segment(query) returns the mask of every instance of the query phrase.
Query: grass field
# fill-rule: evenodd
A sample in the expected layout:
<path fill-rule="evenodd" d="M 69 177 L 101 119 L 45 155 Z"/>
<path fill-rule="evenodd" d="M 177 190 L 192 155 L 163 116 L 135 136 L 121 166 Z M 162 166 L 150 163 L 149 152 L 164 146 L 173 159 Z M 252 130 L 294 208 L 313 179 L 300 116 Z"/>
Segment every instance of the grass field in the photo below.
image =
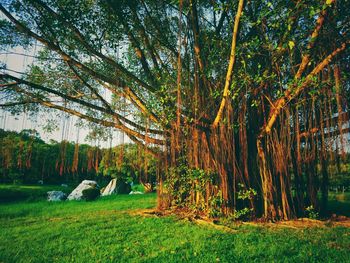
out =
<path fill-rule="evenodd" d="M 239 225 L 231 232 L 215 228 L 209 225 L 200 225 L 171 216 L 158 217 L 136 215 L 135 211 L 154 207 L 156 203 L 156 198 L 155 194 L 127 196 L 112 196 L 99 199 L 93 202 L 76 201 L 53 203 L 49 203 L 39 198 L 43 196 L 34 194 L 49 190 L 53 187 L 40 187 L 36 189 L 30 188 L 36 193 L 31 193 L 32 199 L 23 201 L 0 203 L 0 262 L 350 262 L 350 229 L 343 227 L 332 227 L 292 229 L 288 228 L 269 228 L 261 226 Z M 0 187 L 3 196 L 10 187 Z M 31 192 L 26 188 L 18 188 L 11 190 Z"/>

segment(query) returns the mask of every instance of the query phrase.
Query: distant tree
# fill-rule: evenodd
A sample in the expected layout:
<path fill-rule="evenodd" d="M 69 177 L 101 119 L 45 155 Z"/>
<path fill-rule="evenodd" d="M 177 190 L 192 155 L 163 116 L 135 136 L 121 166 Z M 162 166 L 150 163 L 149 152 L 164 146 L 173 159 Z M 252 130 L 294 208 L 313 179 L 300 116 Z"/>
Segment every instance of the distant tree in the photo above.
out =
<path fill-rule="evenodd" d="M 115 147 L 108 149 L 103 149 L 103 156 L 101 161 L 99 165 L 99 173 L 105 176 L 113 178 L 120 178 L 125 181 L 136 183 L 145 184 L 154 184 L 157 179 L 157 168 L 158 162 L 153 156 L 146 152 L 135 144 L 127 144 L 123 145 L 119 145 Z"/>
<path fill-rule="evenodd" d="M 73 155 L 75 147 L 73 143 L 65 142 L 67 144 L 64 162 L 64 168 L 62 172 L 60 170 L 60 161 L 62 161 L 60 153 L 61 149 L 61 144 L 54 141 L 48 144 L 43 141 L 35 130 L 24 130 L 19 133 L 16 132 L 0 130 L 0 152 L 1 174 L 1 181 L 4 182 L 14 181 L 28 183 L 36 183 L 40 180 L 47 182 L 75 182 L 92 176 L 96 178 L 96 171 L 88 170 L 88 151 L 94 147 L 87 145 L 81 145 L 79 152 L 80 160 L 74 173 L 72 169 L 73 159 Z"/>

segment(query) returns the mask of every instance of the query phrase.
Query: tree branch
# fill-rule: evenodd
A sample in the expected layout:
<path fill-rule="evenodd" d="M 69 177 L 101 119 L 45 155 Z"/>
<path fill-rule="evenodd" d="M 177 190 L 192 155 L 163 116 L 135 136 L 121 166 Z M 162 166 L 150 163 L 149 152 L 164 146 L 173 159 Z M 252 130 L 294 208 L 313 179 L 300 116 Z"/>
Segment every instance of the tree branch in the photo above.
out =
<path fill-rule="evenodd" d="M 122 125 L 122 121 L 132 126 L 141 131 L 146 131 L 146 128 L 129 120 L 123 116 L 115 112 L 109 107 L 107 109 L 90 103 L 80 99 L 68 95 L 53 89 L 37 84 L 24 80 L 18 78 L 7 74 L 0 74 L 0 79 L 8 78 L 16 81 L 16 83 L 21 84 L 19 83 L 24 84 L 38 90 L 44 91 L 58 96 L 67 100 L 70 101 L 77 103 L 90 109 L 93 109 L 105 114 L 109 115 L 115 119 L 118 124 L 118 125 Z M 156 130 L 152 129 L 147 130 L 153 134 L 163 135 L 163 131 Z"/>
<path fill-rule="evenodd" d="M 60 49 L 60 47 L 33 32 L 21 23 L 16 19 L 0 4 L 0 9 L 16 26 L 19 30 L 32 37 L 39 41 L 45 45 L 50 49 L 55 51 L 60 54 L 63 59 L 68 62 L 80 69 L 84 71 L 90 75 L 95 78 L 100 79 L 106 82 L 117 86 L 121 86 L 129 97 L 131 98 L 138 108 L 142 109 L 143 112 L 147 113 L 154 122 L 159 123 L 158 117 L 147 108 L 143 102 L 135 93 L 131 88 L 125 85 L 120 85 L 120 80 L 113 79 L 95 71 L 83 64 L 79 62 L 70 56 Z M 113 60 L 106 58 L 108 61 L 113 62 Z"/>
<path fill-rule="evenodd" d="M 71 29 L 75 36 L 86 49 L 91 53 L 105 61 L 114 67 L 128 78 L 134 81 L 143 87 L 151 91 L 154 91 L 154 88 L 149 85 L 137 77 L 121 65 L 114 60 L 106 56 L 100 52 L 94 49 L 86 40 L 79 30 L 73 25 L 67 21 L 48 6 L 40 0 L 32 0 L 35 2 L 45 9 L 48 12 L 66 26 L 70 29 Z"/>
<path fill-rule="evenodd" d="M 307 66 L 310 60 L 310 55 L 309 53 L 311 49 L 315 46 L 316 39 L 318 38 L 319 34 L 320 31 L 322 27 L 327 13 L 327 9 L 323 10 L 322 10 L 320 15 L 316 22 L 316 25 L 314 30 L 311 35 L 310 40 L 307 46 L 307 48 L 306 55 L 305 53 L 302 57 L 302 61 L 297 72 L 295 76 L 295 79 L 300 79 L 300 78 Z M 329 5 L 333 4 L 335 0 L 329 0 Z"/>
<path fill-rule="evenodd" d="M 290 87 L 285 91 L 284 96 L 277 100 L 274 104 L 274 106 L 270 113 L 266 126 L 261 130 L 259 137 L 261 137 L 265 134 L 269 134 L 275 122 L 281 111 L 288 102 L 300 94 L 303 90 L 307 88 L 310 83 L 312 82 L 312 78 L 316 75 L 328 65 L 334 57 L 344 50 L 350 43 L 350 41 L 346 41 L 348 42 L 343 43 L 340 47 L 336 49 L 321 62 L 319 63 L 305 79 L 301 85 L 294 89 L 292 89 L 294 86 Z"/>
<path fill-rule="evenodd" d="M 229 94 L 229 88 L 231 83 L 234 64 L 235 64 L 235 55 L 237 38 L 239 22 L 240 22 L 240 18 L 242 13 L 244 0 L 240 0 L 238 5 L 238 9 L 236 15 L 234 25 L 232 40 L 231 51 L 229 65 L 227 72 L 223 95 L 220 106 L 215 119 L 212 125 L 214 129 L 216 127 L 217 127 L 222 117 L 227 98 Z"/>

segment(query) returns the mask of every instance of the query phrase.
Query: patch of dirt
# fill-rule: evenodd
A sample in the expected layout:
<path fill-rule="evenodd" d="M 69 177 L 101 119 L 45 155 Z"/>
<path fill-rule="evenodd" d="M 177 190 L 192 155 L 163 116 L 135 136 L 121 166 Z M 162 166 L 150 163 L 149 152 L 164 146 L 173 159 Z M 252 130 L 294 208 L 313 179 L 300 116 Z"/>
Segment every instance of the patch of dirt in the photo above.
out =
<path fill-rule="evenodd" d="M 294 220 L 277 222 L 276 225 L 298 228 L 320 227 L 334 227 L 339 226 L 346 227 L 350 227 L 350 218 L 343 216 L 333 216 L 327 220 L 318 220 L 306 218 L 303 218 Z"/>
<path fill-rule="evenodd" d="M 216 221 L 217 220 L 212 220 L 207 218 L 203 218 L 193 214 L 194 213 L 188 213 L 188 211 L 181 210 L 164 210 L 164 211 L 153 209 L 145 209 L 141 210 L 133 210 L 129 211 L 129 215 L 134 215 L 148 217 L 161 217 L 175 215 L 180 220 L 191 222 L 197 225 L 207 226 L 213 228 L 223 231 L 231 233 L 237 232 L 237 230 L 235 230 L 229 227 L 222 225 L 218 225 Z"/>
<path fill-rule="evenodd" d="M 293 220 L 283 221 L 273 222 L 275 223 L 268 222 L 264 223 L 260 222 L 243 222 L 244 225 L 260 226 L 264 226 L 272 228 L 283 228 L 302 229 L 316 227 L 320 228 L 325 227 L 338 227 L 336 226 L 349 227 L 350 229 L 350 218 L 345 217 L 341 216 L 336 218 L 331 218 L 327 220 L 318 220 L 306 218 L 302 218 Z"/>
<path fill-rule="evenodd" d="M 198 225 L 208 226 L 215 229 L 230 233 L 235 233 L 239 231 L 237 230 L 232 228 L 224 225 L 219 225 L 214 222 L 216 221 L 210 221 L 199 219 L 195 219 L 197 220 L 191 221 Z"/>
<path fill-rule="evenodd" d="M 260 227 L 262 226 L 270 228 L 281 228 L 302 229 L 314 227 L 338 227 L 336 226 L 348 227 L 350 228 L 350 217 L 332 215 L 332 217 L 327 220 L 319 220 L 306 218 L 302 218 L 293 220 L 272 222 L 264 222 L 257 220 L 258 221 L 247 222 L 235 221 L 232 226 L 236 227 L 240 225 L 248 225 Z M 140 210 L 132 210 L 127 213 L 133 215 L 148 217 L 160 217 L 174 215 L 180 220 L 185 220 L 194 223 L 198 225 L 204 225 L 212 227 L 223 231 L 232 233 L 237 231 L 229 226 L 220 224 L 220 220 L 196 215 L 188 211 L 180 210 L 169 210 L 145 209 Z"/>
<path fill-rule="evenodd" d="M 165 216 L 164 211 L 162 211 L 155 209 L 137 209 L 135 210 L 129 210 L 128 213 L 129 215 L 136 216 L 152 217 L 156 217 Z"/>

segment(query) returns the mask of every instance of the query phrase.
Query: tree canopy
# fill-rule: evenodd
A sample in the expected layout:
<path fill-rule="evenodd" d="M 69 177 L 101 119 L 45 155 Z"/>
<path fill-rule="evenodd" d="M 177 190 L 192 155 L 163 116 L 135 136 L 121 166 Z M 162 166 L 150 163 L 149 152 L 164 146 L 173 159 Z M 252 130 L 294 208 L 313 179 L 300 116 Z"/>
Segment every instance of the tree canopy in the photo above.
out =
<path fill-rule="evenodd" d="M 163 161 L 164 173 L 158 177 L 160 206 L 196 207 L 199 212 L 207 213 L 214 209 L 223 214 L 234 213 L 247 205 L 254 215 L 272 219 L 288 219 L 302 214 L 306 206 L 319 207 L 317 192 L 322 191 L 321 207 L 326 210 L 330 164 L 346 162 L 345 152 L 349 150 L 349 67 L 350 21 L 348 11 L 350 4 L 348 0 L 244 1 L 179 0 L 175 1 L 130 0 L 125 1 L 73 0 L 6 0 L 0 6 L 3 17 L 0 23 L 1 49 L 18 46 L 29 49 L 36 45 L 40 46 L 35 62 L 25 74 L 18 76 L 4 67 L 0 76 L 2 92 L 11 98 L 3 102 L 2 107 L 24 107 L 35 110 L 38 105 L 63 111 L 106 127 L 114 127 L 126 133 L 132 141 L 143 147 Z M 252 188 L 257 193 L 244 200 L 238 197 L 241 185 L 248 193 Z M 190 183 L 183 182 L 180 178 L 188 178 Z"/>

